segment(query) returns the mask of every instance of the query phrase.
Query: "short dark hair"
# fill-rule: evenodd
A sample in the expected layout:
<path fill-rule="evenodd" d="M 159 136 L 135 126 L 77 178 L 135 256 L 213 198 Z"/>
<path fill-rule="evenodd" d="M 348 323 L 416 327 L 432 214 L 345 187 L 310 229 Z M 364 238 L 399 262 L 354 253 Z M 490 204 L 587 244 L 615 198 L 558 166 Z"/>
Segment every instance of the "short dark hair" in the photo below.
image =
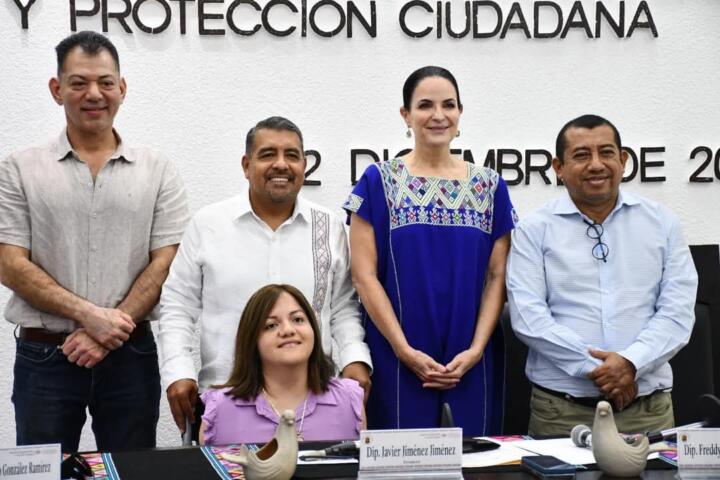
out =
<path fill-rule="evenodd" d="M 565 135 L 567 130 L 571 128 L 581 128 L 592 129 L 604 125 L 610 126 L 614 133 L 615 144 L 620 151 L 622 147 L 620 135 L 618 129 L 608 120 L 595 114 L 585 114 L 570 121 L 562 127 L 556 139 L 556 156 L 561 165 L 564 163 L 564 153 L 566 146 L 566 139 Z"/>
<path fill-rule="evenodd" d="M 406 110 L 410 110 L 412 96 L 418 84 L 427 77 L 441 77 L 451 82 L 455 89 L 457 99 L 458 107 L 462 107 L 462 104 L 460 100 L 459 88 L 456 80 L 450 71 L 442 67 L 434 66 L 425 66 L 414 71 L 406 80 L 403 87 L 403 105 Z"/>
<path fill-rule="evenodd" d="M 61 74 L 63 65 L 67 56 L 74 48 L 79 47 L 87 54 L 92 56 L 97 55 L 103 50 L 107 50 L 114 59 L 118 72 L 120 71 L 120 65 L 118 52 L 113 43 L 104 35 L 91 31 L 82 31 L 64 38 L 55 48 L 57 56 L 57 72 L 58 78 Z"/>
<path fill-rule="evenodd" d="M 246 155 L 250 158 L 255 145 L 255 137 L 258 130 L 264 129 L 268 129 L 293 132 L 297 134 L 300 141 L 301 151 L 304 150 L 302 133 L 295 123 L 288 119 L 280 116 L 272 116 L 259 122 L 252 128 L 248 132 L 246 136 L 245 149 Z"/>
<path fill-rule="evenodd" d="M 308 387 L 317 395 L 328 390 L 328 386 L 335 369 L 333 362 L 323 351 L 320 329 L 313 309 L 300 291 L 291 285 L 281 284 L 270 284 L 260 289 L 251 296 L 242 313 L 236 336 L 235 357 L 232 372 L 226 384 L 212 386 L 216 388 L 230 387 L 229 395 L 246 400 L 254 399 L 261 393 L 264 386 L 261 358 L 258 349 L 258 339 L 268 317 L 279 297 L 284 292 L 290 294 L 299 304 L 308 319 L 314 334 L 314 346 L 308 362 Z"/>

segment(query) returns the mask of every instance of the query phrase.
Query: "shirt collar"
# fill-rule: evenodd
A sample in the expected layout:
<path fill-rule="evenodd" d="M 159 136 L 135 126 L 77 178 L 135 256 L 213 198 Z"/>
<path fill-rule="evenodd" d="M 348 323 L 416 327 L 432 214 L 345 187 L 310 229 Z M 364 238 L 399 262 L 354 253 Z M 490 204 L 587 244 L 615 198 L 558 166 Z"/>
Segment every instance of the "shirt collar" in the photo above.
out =
<path fill-rule="evenodd" d="M 67 136 L 67 127 L 60 133 L 57 144 L 57 155 L 58 161 L 64 160 L 71 156 L 78 158 L 80 157 L 72 147 Z M 126 147 L 125 143 L 115 129 L 113 129 L 113 133 L 115 136 L 118 143 L 117 147 L 114 153 L 110 156 L 109 160 L 122 160 L 131 163 L 135 160 L 132 155 L 128 155 L 128 150 Z"/>
<path fill-rule="evenodd" d="M 556 215 L 560 215 L 577 214 L 584 217 L 571 198 L 567 190 L 556 200 L 552 213 Z M 612 215 L 624 206 L 631 206 L 640 203 L 637 197 L 631 193 L 620 190 L 618 196 L 616 205 L 610 214 Z"/>
<path fill-rule="evenodd" d="M 308 202 L 299 194 L 297 195 L 293 211 L 289 219 L 284 223 L 293 223 L 299 216 L 307 221 L 311 221 L 311 208 Z M 253 215 L 260 220 L 252 209 L 249 196 L 249 187 L 247 191 L 239 196 L 239 201 L 236 218 L 239 219 L 247 215 Z"/>

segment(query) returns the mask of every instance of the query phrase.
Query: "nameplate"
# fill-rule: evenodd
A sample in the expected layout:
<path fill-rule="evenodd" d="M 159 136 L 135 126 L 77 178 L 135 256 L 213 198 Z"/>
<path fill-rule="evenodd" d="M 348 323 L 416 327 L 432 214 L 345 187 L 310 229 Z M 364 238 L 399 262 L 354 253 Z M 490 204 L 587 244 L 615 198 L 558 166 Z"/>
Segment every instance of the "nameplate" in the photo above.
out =
<path fill-rule="evenodd" d="M 411 473 L 423 473 L 436 472 L 440 475 L 433 478 L 461 478 L 462 454 L 462 428 L 443 428 L 439 429 L 366 430 L 360 432 L 359 478 L 378 478 L 388 474 L 402 473 L 404 478 L 411 478 Z"/>
<path fill-rule="evenodd" d="M 59 480 L 61 475 L 60 469 L 61 465 L 61 448 L 60 444 L 48 444 L 46 445 L 21 446 L 14 448 L 0 449 L 0 478 L 5 479 L 14 479 L 23 480 L 27 479 L 38 480 Z"/>
<path fill-rule="evenodd" d="M 678 454 L 677 459 L 679 471 L 704 471 L 713 470 L 717 473 L 720 468 L 720 428 L 703 428 L 699 429 L 682 429 L 677 432 L 677 442 Z"/>

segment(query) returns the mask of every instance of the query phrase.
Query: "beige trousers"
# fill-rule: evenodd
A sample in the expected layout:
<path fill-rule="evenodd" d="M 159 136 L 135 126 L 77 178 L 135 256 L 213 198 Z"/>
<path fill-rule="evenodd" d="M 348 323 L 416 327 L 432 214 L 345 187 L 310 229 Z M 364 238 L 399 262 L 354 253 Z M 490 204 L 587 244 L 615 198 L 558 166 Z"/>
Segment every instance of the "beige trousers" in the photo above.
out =
<path fill-rule="evenodd" d="M 569 400 L 549 394 L 533 387 L 531 394 L 530 408 L 531 412 L 528 430 L 529 435 L 560 435 L 569 436 L 573 427 L 579 424 L 584 424 L 592 428 L 595 413 L 593 408 L 579 405 Z M 672 428 L 674 424 L 674 415 L 670 392 L 658 392 L 641 398 L 621 412 L 614 412 L 614 418 L 619 431 L 623 433 L 639 433 L 652 432 Z"/>

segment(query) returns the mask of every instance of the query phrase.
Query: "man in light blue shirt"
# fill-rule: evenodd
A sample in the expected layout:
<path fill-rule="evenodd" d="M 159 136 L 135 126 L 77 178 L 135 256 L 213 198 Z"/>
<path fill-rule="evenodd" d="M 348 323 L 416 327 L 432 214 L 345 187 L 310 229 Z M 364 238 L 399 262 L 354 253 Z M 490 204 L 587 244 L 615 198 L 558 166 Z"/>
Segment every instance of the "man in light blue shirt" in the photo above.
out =
<path fill-rule="evenodd" d="M 673 377 L 669 361 L 687 342 L 693 329 L 697 275 L 677 218 L 669 209 L 657 203 L 619 189 L 628 153 L 622 150 L 619 132 L 609 121 L 595 115 L 584 115 L 566 124 L 558 135 L 553 168 L 566 187 L 566 192 L 520 222 L 513 234 L 507 274 L 508 297 L 513 329 L 529 349 L 526 374 L 533 384 L 529 433 L 539 435 L 567 435 L 575 424 L 592 424 L 596 402 L 604 398 L 612 403 L 620 432 L 638 432 L 660 430 L 674 425 L 670 393 Z"/>

